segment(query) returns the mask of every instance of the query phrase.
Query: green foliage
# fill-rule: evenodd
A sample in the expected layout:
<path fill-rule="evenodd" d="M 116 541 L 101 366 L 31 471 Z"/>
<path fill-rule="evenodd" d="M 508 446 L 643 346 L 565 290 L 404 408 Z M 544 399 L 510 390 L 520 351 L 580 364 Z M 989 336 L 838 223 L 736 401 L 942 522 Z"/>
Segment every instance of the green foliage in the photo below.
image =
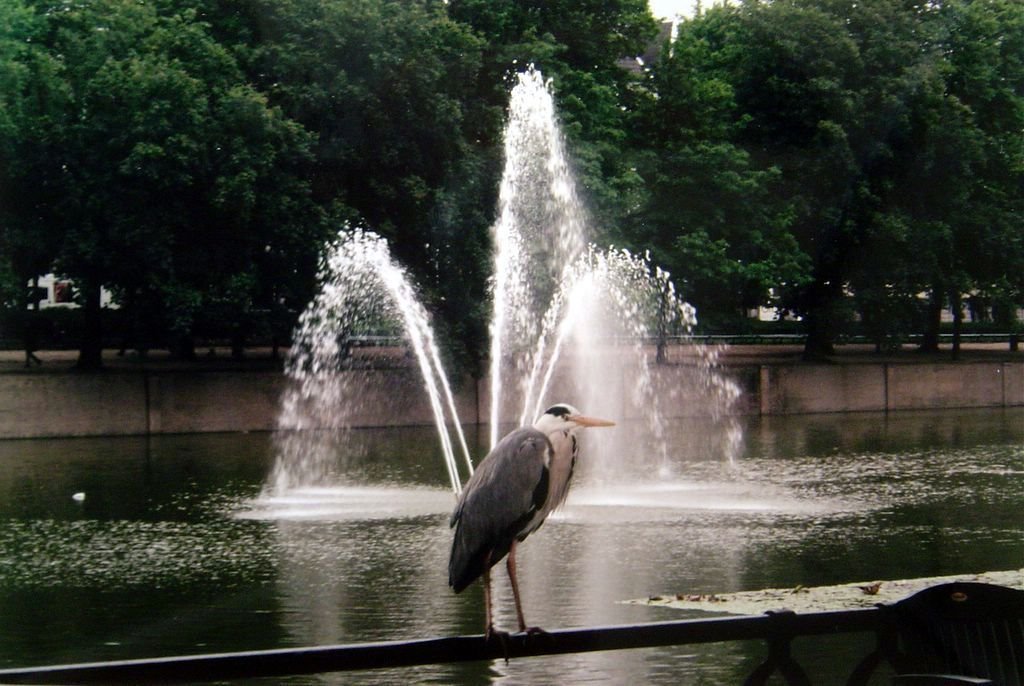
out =
<path fill-rule="evenodd" d="M 649 74 L 634 120 L 635 146 L 648 148 L 636 156 L 638 172 L 645 182 L 646 197 L 631 217 L 631 241 L 652 246 L 655 257 L 677 277 L 682 295 L 698 306 L 702 322 L 717 326 L 744 318 L 744 310 L 773 302 L 779 288 L 805 282 L 810 262 L 798 247 L 790 229 L 794 209 L 774 196 L 782 178 L 778 166 L 760 164 L 741 143 L 749 118 L 738 106 L 736 89 L 724 68 L 721 51 L 714 48 L 738 27 L 731 10 L 719 7 L 696 21 L 684 22 L 672 47 Z"/>
<path fill-rule="evenodd" d="M 363 0 L 338 3 L 333 1 L 254 2 L 249 15 L 232 17 L 235 32 L 260 38 L 241 51 L 248 75 L 267 95 L 270 102 L 317 137 L 308 171 L 314 203 L 334 210 L 331 214 L 368 227 L 388 238 L 398 257 L 413 271 L 432 307 L 442 313 L 458 353 L 473 368 L 472 351 L 484 350 L 482 327 L 466 326 L 466 297 L 485 302 L 488 211 L 493 204 L 492 189 L 485 184 L 494 152 L 480 142 L 495 142 L 500 121 L 476 103 L 470 89 L 476 81 L 483 44 L 468 27 L 449 18 L 442 3 Z"/>
<path fill-rule="evenodd" d="M 485 44 L 476 95 L 494 111 L 504 110 L 508 95 L 506 87 L 510 74 L 533 63 L 553 83 L 560 113 L 582 186 L 594 207 L 593 216 L 599 230 L 614 235 L 640 184 L 626 154 L 630 112 L 634 105 L 635 77 L 619 65 L 620 58 L 641 54 L 658 31 L 644 0 L 497 0 L 452 0 L 449 4 L 449 16 L 470 26 Z"/>
<path fill-rule="evenodd" d="M 47 48 L 52 60 L 46 127 L 28 128 L 19 135 L 21 168 L 10 181 L 12 211 L 7 220 L 12 234 L 26 244 L 60 247 L 36 262 L 34 274 L 54 268 L 80 282 L 83 293 L 97 293 L 100 283 L 117 289 L 125 305 L 162 311 L 168 328 L 186 337 L 205 302 L 241 279 L 251 282 L 268 280 L 284 291 L 304 291 L 282 268 L 268 268 L 275 251 L 287 253 L 287 261 L 301 260 L 322 234 L 316 210 L 310 202 L 307 184 L 299 174 L 310 159 L 311 135 L 267 104 L 267 98 L 248 85 L 234 58 L 216 42 L 191 9 L 161 15 L 153 5 L 120 0 L 98 0 L 84 4 L 45 7 Z M 97 346 L 98 331 L 84 326 L 91 336 L 82 346 Z M 246 292 L 246 297 L 281 298 L 282 294 Z M 96 318 L 95 309 L 85 308 L 86 317 Z M 43 241 L 36 225 L 47 227 Z M 88 364 L 97 363 L 94 350 Z"/>
<path fill-rule="evenodd" d="M 0 288 L 3 292 L 3 302 L 24 306 L 26 295 L 25 283 L 33 276 L 45 271 L 52 259 L 55 245 L 54 233 L 35 210 L 36 206 L 56 201 L 56 188 L 44 183 L 20 184 L 22 179 L 33 178 L 48 156 L 52 155 L 51 144 L 57 120 L 54 113 L 66 96 L 56 76 L 59 65 L 43 46 L 45 23 L 31 9 L 19 0 L 0 4 Z"/>
<path fill-rule="evenodd" d="M 920 326 L 918 294 L 1013 289 L 1003 275 L 1019 273 L 1021 156 L 1020 3 L 948 2 L 922 5 L 895 0 L 868 0 L 854 4 L 840 0 L 749 0 L 738 7 L 717 7 L 683 24 L 671 55 L 660 63 L 650 79 L 651 100 L 644 134 L 658 144 L 644 171 L 650 198 L 639 214 L 640 236 L 667 248 L 665 258 L 688 284 L 699 306 L 710 306 L 713 318 L 731 307 L 770 302 L 769 288 L 783 307 L 803 316 L 808 330 L 808 354 L 826 353 L 853 313 L 847 305 L 850 294 L 861 319 L 880 341 L 893 340 Z"/>
<path fill-rule="evenodd" d="M 0 300 L 24 308 L 28 279 L 54 269 L 74 279 L 87 300 L 86 317 L 98 323 L 98 285 L 113 289 L 124 309 L 116 323 L 139 348 L 170 342 L 186 353 L 197 331 L 242 341 L 253 331 L 270 327 L 282 338 L 311 294 L 321 244 L 347 222 L 383 233 L 420 285 L 456 366 L 477 373 L 485 348 L 490 237 L 501 165 L 501 133 L 511 73 L 533 62 L 551 80 L 573 158 L 601 238 L 645 252 L 674 274 L 681 292 L 699 308 L 702 322 L 716 328 L 745 326 L 745 310 L 769 304 L 803 316 L 810 354 L 826 353 L 855 317 L 882 349 L 926 328 L 938 331 L 935 306 L 970 293 L 993 306 L 1008 327 L 1024 296 L 1024 5 L 1016 0 L 910 2 L 899 0 L 753 0 L 714 7 L 679 25 L 677 38 L 639 73 L 622 68 L 618 59 L 645 52 L 658 30 L 643 0 L 160 0 L 8 0 L 0 4 Z M 83 351 L 103 334 L 82 321 Z"/>

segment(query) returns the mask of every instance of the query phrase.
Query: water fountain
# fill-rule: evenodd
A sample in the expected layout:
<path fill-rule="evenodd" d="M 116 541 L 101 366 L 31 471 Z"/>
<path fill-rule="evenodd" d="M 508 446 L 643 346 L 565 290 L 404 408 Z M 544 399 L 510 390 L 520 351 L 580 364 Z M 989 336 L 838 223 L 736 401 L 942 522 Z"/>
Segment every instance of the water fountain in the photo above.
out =
<path fill-rule="evenodd" d="M 333 464 L 335 439 L 351 426 L 351 412 L 359 407 L 356 400 L 366 382 L 352 365 L 352 346 L 366 331 L 401 330 L 414 353 L 435 420 L 453 490 L 459 492 L 461 485 L 449 424 L 455 434 L 468 469 L 472 472 L 472 464 L 448 379 L 443 370 L 427 314 L 416 298 L 411 284 L 404 270 L 392 260 L 385 241 L 371 232 L 345 231 L 330 248 L 320 270 L 321 291 L 301 316 L 285 369 L 292 382 L 284 397 L 278 425 L 279 457 L 271 478 L 272 490 L 280 492 L 296 486 L 318 485 L 328 479 Z"/>
<path fill-rule="evenodd" d="M 696 397 L 721 420 L 738 393 L 733 385 L 714 373 L 714 352 L 701 350 L 685 373 L 659 385 L 652 370 L 652 343 L 660 334 L 689 332 L 696 320 L 694 308 L 678 298 L 668 274 L 651 263 L 649 256 L 588 244 L 586 213 L 579 199 L 555 113 L 550 84 L 533 68 L 519 74 L 511 95 L 505 138 L 505 166 L 494 233 L 493 317 L 490 328 L 490 445 L 496 444 L 503 426 L 529 424 L 550 403 L 567 399 L 590 413 L 620 419 L 620 430 L 588 450 L 592 478 L 645 480 L 651 474 L 671 476 L 663 423 L 664 406 Z M 345 228 L 327 254 L 319 275 L 324 288 L 301 316 L 287 368 L 291 383 L 283 401 L 276 449 L 279 456 L 267 492 L 272 496 L 336 485 L 337 446 L 360 411 L 362 379 L 351 345 L 369 333 L 401 334 L 413 352 L 432 411 L 453 492 L 462 488 L 456 443 L 468 475 L 473 464 L 427 318 L 405 273 L 391 258 L 385 240 L 365 230 Z M 738 432 L 726 431 L 725 453 L 735 451 Z M 632 453 L 637 456 L 625 462 L 616 456 Z"/>
<path fill-rule="evenodd" d="M 377 236 L 351 229 L 328 252 L 323 271 L 325 290 L 304 316 L 288 368 L 293 384 L 284 398 L 273 476 L 260 497 L 268 437 L 256 433 L 0 441 L 0 551 L 0 597 L 6 621 L 0 624 L 0 660 L 4 667 L 402 639 L 479 632 L 479 596 L 446 593 L 447 514 L 455 487 L 394 485 L 444 482 L 424 444 L 433 432 L 451 465 L 467 453 L 422 307 L 412 297 L 414 289 Z M 702 438 L 715 421 L 669 422 L 658 435 L 643 421 L 687 397 L 714 420 L 736 389 L 713 372 L 714 350 L 701 350 L 682 385 L 676 367 L 648 367 L 654 351 L 640 342 L 674 311 L 683 329 L 693 313 L 675 298 L 670 281 L 645 256 L 588 247 L 582 238 L 547 284 L 548 296 L 530 316 L 538 336 L 502 366 L 501 423 L 528 421 L 537 404 L 564 397 L 603 415 L 602 402 L 620 403 L 609 416 L 627 419 L 588 448 L 580 468 L 588 469 L 617 436 L 653 436 L 654 440 L 616 446 L 633 472 L 645 452 L 658 465 L 657 443 L 686 465 L 685 480 L 658 468 L 657 479 L 627 483 L 617 471 L 614 488 L 598 489 L 600 468 L 576 488 L 562 517 L 525 545 L 520 560 L 528 613 L 551 627 L 634 623 L 659 618 L 621 600 L 669 592 L 713 593 L 769 587 L 961 573 L 966 560 L 978 569 L 1017 569 L 1024 553 L 1024 528 L 1006 513 L 1021 511 L 1024 429 L 1022 409 L 778 417 L 752 424 L 739 478 L 722 480 L 722 455 L 737 447 L 738 431 L 727 416 Z M 744 644 L 587 654 L 571 657 L 421 668 L 414 678 L 441 683 L 515 682 L 737 683 L 763 655 L 761 647 Z M 416 431 L 412 450 L 392 430 L 346 435 L 366 418 L 353 398 L 382 377 L 353 344 L 369 333 L 397 335 L 406 329 L 420 333 L 392 376 L 410 377 L 409 365 L 423 370 L 425 402 L 444 417 L 436 430 Z M 848 647 L 830 642 L 822 646 L 819 676 L 825 683 L 847 677 Z M 373 684 L 407 674 L 316 676 L 317 683 Z M 363 465 L 342 461 L 360 449 L 375 468 L 367 478 L 353 478 Z M 500 573 L 496 592 L 510 613 L 509 591 Z M 433 470 L 426 482 L 418 465 L 429 461 Z M 70 496 L 86 491 L 83 504 Z"/>
<path fill-rule="evenodd" d="M 502 417 L 506 376 L 522 380 L 533 377 L 528 351 L 548 327 L 555 323 L 552 309 L 558 300 L 555 291 L 586 247 L 584 214 L 567 161 L 564 143 L 558 127 L 550 90 L 538 71 L 531 69 L 518 75 L 518 82 L 511 95 L 504 141 L 505 166 L 500 186 L 498 216 L 493 233 L 495 247 L 493 313 L 491 328 L 490 446 L 497 443 Z"/>

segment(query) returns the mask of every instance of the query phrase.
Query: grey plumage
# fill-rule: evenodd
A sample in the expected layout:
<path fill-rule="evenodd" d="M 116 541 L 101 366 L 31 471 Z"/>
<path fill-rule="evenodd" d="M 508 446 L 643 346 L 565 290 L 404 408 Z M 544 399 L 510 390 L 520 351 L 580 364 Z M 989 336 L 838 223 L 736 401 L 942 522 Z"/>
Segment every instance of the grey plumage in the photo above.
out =
<path fill-rule="evenodd" d="M 458 594 L 489 567 L 497 563 L 508 553 L 513 541 L 525 539 L 533 530 L 524 530 L 547 500 L 549 489 L 549 469 L 552 447 L 550 440 L 538 430 L 529 427 L 517 429 L 504 437 L 488 457 L 481 463 L 467 483 L 450 520 L 450 525 L 456 528 L 449 565 L 449 584 Z"/>
<path fill-rule="evenodd" d="M 492 633 L 489 569 L 507 555 L 507 565 L 521 631 L 526 630 L 515 572 L 515 546 L 541 526 L 549 514 L 563 502 L 567 494 L 576 460 L 578 447 L 575 433 L 586 426 L 611 426 L 612 422 L 584 416 L 568 404 L 551 406 L 532 427 L 516 429 L 501 440 L 481 463 L 467 483 L 451 517 L 450 524 L 455 530 L 449 563 L 449 583 L 457 593 L 483 575 L 488 634 Z"/>

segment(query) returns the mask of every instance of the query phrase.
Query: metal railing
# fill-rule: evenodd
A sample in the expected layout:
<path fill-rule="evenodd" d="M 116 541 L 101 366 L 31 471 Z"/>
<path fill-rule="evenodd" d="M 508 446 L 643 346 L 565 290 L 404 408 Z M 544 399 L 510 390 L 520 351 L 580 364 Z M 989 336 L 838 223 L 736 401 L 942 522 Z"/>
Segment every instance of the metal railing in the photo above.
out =
<path fill-rule="evenodd" d="M 764 333 L 762 334 L 695 334 L 689 340 L 707 344 L 748 345 L 802 345 L 806 339 L 806 335 L 801 333 Z M 960 334 L 960 343 L 1010 343 L 1015 334 L 1011 333 L 965 333 Z M 863 335 L 848 335 L 839 337 L 836 345 L 853 344 L 867 345 L 875 343 L 870 337 Z M 925 337 L 920 334 L 908 334 L 902 341 L 909 345 L 920 344 Z M 951 344 L 954 340 L 954 333 L 939 333 L 938 338 L 939 344 Z M 685 342 L 687 337 L 669 336 L 669 342 Z"/>
<path fill-rule="evenodd" d="M 797 636 L 831 635 L 860 632 L 884 632 L 889 623 L 885 606 L 850 610 L 809 613 L 776 612 L 757 616 L 737 616 L 655 623 L 558 630 L 539 634 L 513 634 L 502 640 L 481 635 L 446 637 L 415 640 L 183 656 L 0 670 L 0 684 L 192 683 L 400 667 L 486 660 L 517 659 L 535 656 L 762 639 L 767 642 L 767 657 L 747 678 L 746 685 L 764 684 L 771 675 L 778 672 L 788 684 L 803 685 L 811 683 L 804 671 L 789 654 L 790 641 Z M 855 667 L 847 683 L 851 686 L 864 685 L 882 658 L 872 652 Z"/>
<path fill-rule="evenodd" d="M 682 335 L 672 334 L 664 336 L 665 343 L 676 345 L 695 342 L 710 345 L 722 344 L 727 345 L 802 345 L 806 339 L 805 333 L 788 333 L 705 334 Z M 399 335 L 358 335 L 347 337 L 345 342 L 353 347 L 399 347 L 405 345 L 405 339 Z M 1011 333 L 965 333 L 960 334 L 961 343 L 1009 343 L 1015 334 Z M 837 344 L 872 344 L 873 340 L 863 335 L 847 335 L 839 338 Z M 626 344 L 634 342 L 636 338 L 631 337 L 610 336 L 608 341 Z M 906 344 L 919 344 L 924 338 L 919 334 L 910 334 L 905 337 Z M 955 336 L 950 333 L 940 333 L 938 339 L 941 344 L 951 344 Z M 656 344 L 659 339 L 655 336 L 650 336 L 643 339 L 650 344 Z"/>

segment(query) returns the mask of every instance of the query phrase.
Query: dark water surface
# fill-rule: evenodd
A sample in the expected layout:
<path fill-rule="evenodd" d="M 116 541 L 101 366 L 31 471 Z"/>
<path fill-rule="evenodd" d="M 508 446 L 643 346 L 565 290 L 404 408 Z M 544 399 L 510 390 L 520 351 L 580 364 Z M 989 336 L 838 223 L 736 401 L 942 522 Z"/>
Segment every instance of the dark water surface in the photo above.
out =
<path fill-rule="evenodd" d="M 271 435 L 252 434 L 0 441 L 0 666 L 6 667 L 477 633 L 482 625 L 482 594 L 478 584 L 457 597 L 447 588 L 448 514 L 453 502 L 432 429 L 354 431 L 342 460 L 345 482 L 270 499 L 259 496 L 274 456 Z M 672 428 L 672 458 L 666 465 L 626 454 L 622 473 L 607 465 L 587 466 L 565 509 L 519 549 L 520 577 L 528 622 L 550 628 L 678 619 L 700 615 L 618 602 L 658 594 L 723 592 L 1024 568 L 1024 410 L 837 415 L 747 420 L 743 452 L 732 466 L 720 457 L 700 425 L 683 422 Z M 286 683 L 634 683 L 735 684 L 764 656 L 763 645 L 733 643 L 595 654 L 292 679 Z M 800 639 L 795 649 L 820 683 L 838 683 L 872 642 L 846 639 Z M 515 626 L 504 572 L 498 573 L 499 624 Z"/>

